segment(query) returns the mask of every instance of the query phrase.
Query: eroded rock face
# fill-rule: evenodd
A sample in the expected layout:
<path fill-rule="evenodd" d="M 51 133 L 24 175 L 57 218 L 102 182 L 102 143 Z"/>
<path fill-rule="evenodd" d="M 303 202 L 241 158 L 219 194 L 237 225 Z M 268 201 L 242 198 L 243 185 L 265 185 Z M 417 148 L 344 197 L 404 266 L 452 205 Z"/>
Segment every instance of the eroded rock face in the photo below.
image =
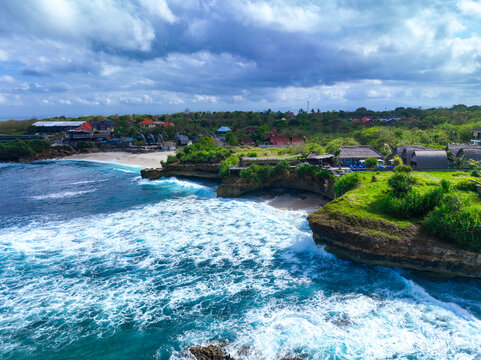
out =
<path fill-rule="evenodd" d="M 51 148 L 41 152 L 25 158 L 21 158 L 17 161 L 22 162 L 28 162 L 38 160 L 50 159 L 61 158 L 72 155 L 78 153 L 74 149 L 70 147 L 66 147 L 62 148 L 51 147 Z"/>
<path fill-rule="evenodd" d="M 189 164 L 176 163 L 172 164 L 167 164 L 162 168 L 142 169 L 141 174 L 142 178 L 145 178 L 153 180 L 159 179 L 163 177 L 191 177 L 196 178 L 219 179 L 219 174 L 220 164 Z"/>
<path fill-rule="evenodd" d="M 325 180 L 313 176 L 307 175 L 300 177 L 293 172 L 289 172 L 288 174 L 280 175 L 273 178 L 267 182 L 260 184 L 252 182 L 247 179 L 236 176 L 229 176 L 225 178 L 217 189 L 217 195 L 221 197 L 236 197 L 252 191 L 270 188 L 280 188 L 302 190 L 320 194 L 328 198 L 333 199 L 334 197 L 331 184 Z"/>
<path fill-rule="evenodd" d="M 365 219 L 351 215 L 347 215 L 339 213 L 330 213 L 321 209 L 309 215 L 308 220 L 316 243 L 325 245 L 325 249 L 341 258 L 373 265 L 397 267 L 422 271 L 428 271 L 447 276 L 481 277 L 481 253 L 467 250 L 455 245 L 431 237 L 423 232 L 421 226 L 415 224 L 402 228 L 393 223 L 380 219 Z"/>

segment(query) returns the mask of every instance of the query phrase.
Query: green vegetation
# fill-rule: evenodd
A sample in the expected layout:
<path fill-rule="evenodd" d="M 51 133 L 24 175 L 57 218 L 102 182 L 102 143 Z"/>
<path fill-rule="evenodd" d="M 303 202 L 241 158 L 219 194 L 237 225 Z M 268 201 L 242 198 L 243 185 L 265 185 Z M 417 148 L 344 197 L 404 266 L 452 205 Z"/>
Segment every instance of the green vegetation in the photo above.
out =
<path fill-rule="evenodd" d="M 228 157 L 228 158 L 221 162 L 219 173 L 219 176 L 222 178 L 229 174 L 229 168 L 233 166 L 237 165 L 238 161 L 238 156 L 236 155 L 232 155 Z"/>
<path fill-rule="evenodd" d="M 360 183 L 361 178 L 359 174 L 360 173 L 351 173 L 340 177 L 336 182 L 334 186 L 334 192 L 335 192 L 337 196 L 341 196 L 353 189 Z"/>
<path fill-rule="evenodd" d="M 4 143 L 0 143 L 0 161 L 17 161 L 21 158 L 27 158 L 43 151 L 50 147 L 50 142 L 42 140 L 33 140 L 29 141 L 17 140 L 13 141 Z"/>
<path fill-rule="evenodd" d="M 317 166 L 306 164 L 301 164 L 295 170 L 297 175 L 301 177 L 308 174 L 319 177 L 320 178 L 329 180 L 333 182 L 334 180 L 334 176 L 330 171 L 323 169 L 318 168 Z"/>
<path fill-rule="evenodd" d="M 406 173 L 401 166 L 394 172 L 377 172 L 378 182 L 372 183 L 367 173 L 356 173 L 360 181 L 351 191 L 345 191 L 343 196 L 324 206 L 321 212 L 325 214 L 342 214 L 352 219 L 353 222 L 368 223 L 377 219 L 402 229 L 414 224 L 421 226 L 426 232 L 440 239 L 453 242 L 470 249 L 481 251 L 481 197 L 476 188 L 478 179 L 465 172 L 431 172 L 427 173 L 419 172 Z M 346 175 L 340 178 L 334 187 L 338 187 L 345 181 Z M 361 224 L 359 231 L 367 233 L 369 229 L 363 229 Z"/>
<path fill-rule="evenodd" d="M 250 165 L 248 168 L 241 170 L 240 176 L 254 183 L 261 184 L 266 183 L 275 177 L 289 172 L 289 166 L 287 161 L 281 161 L 280 163 L 274 166 L 266 165 L 262 166 L 255 164 Z"/>
<path fill-rule="evenodd" d="M 207 137 L 203 137 L 195 144 L 184 147 L 183 151 L 179 151 L 177 158 L 180 162 L 185 163 L 217 163 L 221 162 L 230 156 L 231 152 L 229 150 L 222 148 L 216 144 L 211 139 Z"/>

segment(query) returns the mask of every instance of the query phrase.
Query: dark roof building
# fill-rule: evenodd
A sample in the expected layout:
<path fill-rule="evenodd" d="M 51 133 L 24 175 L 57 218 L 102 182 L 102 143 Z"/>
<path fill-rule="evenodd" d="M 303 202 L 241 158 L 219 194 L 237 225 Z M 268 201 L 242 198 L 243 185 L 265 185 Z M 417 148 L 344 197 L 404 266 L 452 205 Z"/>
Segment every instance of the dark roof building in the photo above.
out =
<path fill-rule="evenodd" d="M 36 130 L 40 132 L 51 133 L 74 130 L 86 123 L 85 121 L 37 121 L 31 126 L 35 126 Z"/>
<path fill-rule="evenodd" d="M 176 134 L 174 138 L 177 140 L 178 145 L 184 146 L 188 145 L 189 141 L 189 139 L 186 135 Z"/>
<path fill-rule="evenodd" d="M 352 164 L 356 164 L 360 162 L 360 160 L 364 160 L 371 157 L 382 160 L 384 159 L 383 155 L 368 145 L 358 145 L 356 146 L 343 146 L 339 147 L 340 151 L 339 159 L 342 165 L 347 166 Z"/>
<path fill-rule="evenodd" d="M 425 150 L 435 150 L 431 148 L 427 148 L 421 145 L 416 145 L 414 146 L 406 146 L 400 155 L 402 159 L 404 164 L 409 165 L 410 165 L 410 162 L 413 155 L 416 150 L 422 151 Z"/>
<path fill-rule="evenodd" d="M 481 147 L 480 147 L 470 146 L 472 147 L 467 147 L 463 148 L 457 153 L 457 157 L 466 159 L 467 160 L 481 161 Z"/>
<path fill-rule="evenodd" d="M 106 120 L 102 121 L 90 121 L 91 124 L 94 129 L 99 131 L 102 130 L 112 130 L 114 127 L 114 122 L 110 120 Z"/>
<path fill-rule="evenodd" d="M 448 169 L 448 159 L 446 151 L 424 150 L 415 150 L 410 160 L 410 165 L 417 169 Z"/>
<path fill-rule="evenodd" d="M 393 157 L 394 156 L 398 155 L 401 156 L 403 152 L 406 148 L 420 149 L 424 149 L 426 148 L 422 145 L 397 145 L 392 153 Z"/>
<path fill-rule="evenodd" d="M 457 157 L 458 152 L 462 149 L 466 147 L 468 147 L 468 145 L 449 145 L 446 147 L 446 151 L 448 151 L 455 157 Z"/>

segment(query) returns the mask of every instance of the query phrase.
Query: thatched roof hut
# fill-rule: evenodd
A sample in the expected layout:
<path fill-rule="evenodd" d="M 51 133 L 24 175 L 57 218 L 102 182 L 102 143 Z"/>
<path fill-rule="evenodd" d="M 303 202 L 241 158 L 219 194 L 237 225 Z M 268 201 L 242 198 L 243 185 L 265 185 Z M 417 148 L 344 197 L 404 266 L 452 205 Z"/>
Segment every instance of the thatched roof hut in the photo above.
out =
<path fill-rule="evenodd" d="M 417 169 L 448 169 L 448 159 L 446 151 L 424 150 L 415 150 L 410 160 L 410 164 Z"/>
<path fill-rule="evenodd" d="M 446 151 L 452 152 L 450 153 L 455 157 L 457 157 L 458 152 L 462 149 L 466 147 L 468 147 L 468 145 L 462 144 L 460 145 L 449 145 L 446 147 Z"/>
<path fill-rule="evenodd" d="M 481 147 L 475 147 L 471 146 L 473 147 L 465 147 L 460 150 L 457 154 L 458 159 L 459 158 L 463 158 L 466 160 L 470 160 L 481 161 Z"/>

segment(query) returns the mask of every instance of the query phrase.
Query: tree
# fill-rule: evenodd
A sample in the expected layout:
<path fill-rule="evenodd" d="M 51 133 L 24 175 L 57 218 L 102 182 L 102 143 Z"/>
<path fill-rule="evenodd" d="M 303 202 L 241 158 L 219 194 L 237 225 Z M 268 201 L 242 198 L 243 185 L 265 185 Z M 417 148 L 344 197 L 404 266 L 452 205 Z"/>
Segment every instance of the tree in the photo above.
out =
<path fill-rule="evenodd" d="M 402 165 L 403 162 L 402 161 L 401 157 L 398 155 L 397 155 L 394 157 L 392 162 L 394 167 L 396 167 L 400 165 Z"/>
<path fill-rule="evenodd" d="M 365 164 L 366 168 L 367 168 L 372 170 L 378 166 L 378 162 L 376 158 L 372 157 L 370 157 L 365 160 Z"/>
<path fill-rule="evenodd" d="M 226 133 L 225 138 L 226 143 L 233 146 L 238 146 L 239 144 L 238 138 L 230 131 Z"/>

